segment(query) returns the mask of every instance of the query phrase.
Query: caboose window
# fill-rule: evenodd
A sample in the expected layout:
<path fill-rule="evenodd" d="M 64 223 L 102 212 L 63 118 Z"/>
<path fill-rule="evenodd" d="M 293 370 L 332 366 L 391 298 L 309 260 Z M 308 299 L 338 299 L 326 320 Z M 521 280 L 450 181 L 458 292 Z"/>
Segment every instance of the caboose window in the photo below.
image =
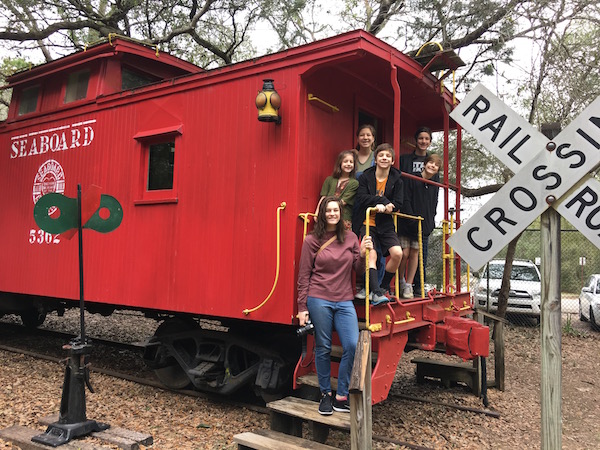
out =
<path fill-rule="evenodd" d="M 122 70 L 122 90 L 127 90 L 132 89 L 150 84 L 160 80 L 159 78 L 146 74 L 142 73 L 123 67 Z"/>
<path fill-rule="evenodd" d="M 175 141 L 149 145 L 148 180 L 147 190 L 158 190 L 173 189 L 174 162 L 175 148 Z"/>
<path fill-rule="evenodd" d="M 177 173 L 175 169 L 175 148 L 182 149 L 181 137 L 182 133 L 182 124 L 175 125 L 141 131 L 134 135 L 134 139 L 139 142 L 140 172 L 134 175 L 134 179 L 139 180 L 136 184 L 138 189 L 135 204 L 139 205 L 173 203 L 177 203 Z M 183 154 L 178 150 L 178 155 Z"/>
<path fill-rule="evenodd" d="M 69 103 L 78 100 L 84 99 L 87 97 L 87 93 L 89 80 L 90 75 L 89 70 L 85 70 L 72 73 L 69 75 L 67 83 L 64 103 Z"/>
<path fill-rule="evenodd" d="M 33 86 L 22 90 L 20 97 L 18 114 L 22 115 L 26 114 L 37 111 L 37 107 L 39 92 L 39 86 Z"/>

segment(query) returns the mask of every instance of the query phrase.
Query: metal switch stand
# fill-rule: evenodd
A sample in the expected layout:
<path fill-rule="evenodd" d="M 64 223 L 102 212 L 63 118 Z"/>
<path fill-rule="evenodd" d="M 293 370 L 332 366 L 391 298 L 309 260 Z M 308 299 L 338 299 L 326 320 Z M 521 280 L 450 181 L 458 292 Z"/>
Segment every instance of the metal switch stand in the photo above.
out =
<path fill-rule="evenodd" d="M 66 368 L 58 422 L 49 425 L 45 433 L 35 436 L 31 440 L 35 442 L 54 447 L 62 445 L 77 437 L 86 435 L 90 433 L 108 429 L 110 425 L 86 419 L 85 387 L 87 386 L 90 392 L 94 392 L 89 380 L 89 369 L 86 362 L 88 356 L 91 352 L 91 344 L 87 342 L 81 343 L 80 338 L 76 338 L 63 348 L 70 350 L 70 356 Z"/>

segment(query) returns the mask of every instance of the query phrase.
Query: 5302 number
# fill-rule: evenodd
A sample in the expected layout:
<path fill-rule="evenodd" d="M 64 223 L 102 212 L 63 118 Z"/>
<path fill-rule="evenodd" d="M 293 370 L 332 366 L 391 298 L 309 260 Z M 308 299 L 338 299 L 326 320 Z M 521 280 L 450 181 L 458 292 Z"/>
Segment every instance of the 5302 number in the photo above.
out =
<path fill-rule="evenodd" d="M 55 235 L 46 232 L 40 229 L 30 229 L 29 234 L 29 244 L 60 244 L 60 239 L 59 235 Z"/>

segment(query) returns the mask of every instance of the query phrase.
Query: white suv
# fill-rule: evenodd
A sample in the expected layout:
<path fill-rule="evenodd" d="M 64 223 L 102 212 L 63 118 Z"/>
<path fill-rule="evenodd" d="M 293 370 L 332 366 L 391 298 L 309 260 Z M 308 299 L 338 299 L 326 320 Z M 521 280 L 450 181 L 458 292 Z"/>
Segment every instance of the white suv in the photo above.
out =
<path fill-rule="evenodd" d="M 512 314 L 519 314 L 537 318 L 539 321 L 540 313 L 541 289 L 541 278 L 539 270 L 533 262 L 524 260 L 514 260 L 510 280 L 510 290 L 506 312 Z M 492 260 L 482 271 L 479 278 L 474 287 L 474 303 L 477 308 L 493 312 L 497 311 L 498 299 L 505 264 L 505 260 Z M 488 267 L 489 269 L 489 280 L 488 277 Z M 488 284 L 489 286 L 489 297 L 488 294 Z"/>

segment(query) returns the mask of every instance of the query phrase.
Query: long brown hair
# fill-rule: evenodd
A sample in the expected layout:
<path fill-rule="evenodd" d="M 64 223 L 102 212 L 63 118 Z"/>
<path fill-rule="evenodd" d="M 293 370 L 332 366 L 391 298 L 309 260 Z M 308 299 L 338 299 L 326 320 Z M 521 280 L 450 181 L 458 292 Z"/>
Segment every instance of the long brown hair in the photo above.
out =
<path fill-rule="evenodd" d="M 340 219 L 336 226 L 335 232 L 337 236 L 337 241 L 344 243 L 346 230 L 342 219 L 343 207 L 340 199 L 334 196 L 329 196 L 324 198 L 320 205 L 315 226 L 312 233 L 320 240 L 322 239 L 327 231 L 326 209 L 329 202 L 334 202 L 338 204 L 340 211 Z"/>
<path fill-rule="evenodd" d="M 352 155 L 354 161 L 354 165 L 353 169 L 349 175 L 350 178 L 354 178 L 356 172 L 357 154 L 357 150 L 351 149 L 353 150 L 345 150 L 340 153 L 337 158 L 332 175 L 334 178 L 339 179 L 342 174 L 341 164 L 347 155 Z"/>

